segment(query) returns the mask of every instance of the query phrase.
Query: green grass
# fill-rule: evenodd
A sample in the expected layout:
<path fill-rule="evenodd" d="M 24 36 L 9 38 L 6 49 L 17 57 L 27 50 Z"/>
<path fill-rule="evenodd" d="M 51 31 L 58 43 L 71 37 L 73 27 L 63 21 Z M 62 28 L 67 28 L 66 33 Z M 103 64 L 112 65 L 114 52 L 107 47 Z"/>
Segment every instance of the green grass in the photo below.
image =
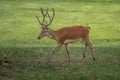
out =
<path fill-rule="evenodd" d="M 120 76 L 120 53 L 119 55 L 120 47 L 120 18 L 119 20 L 120 14 L 120 1 L 118 0 L 82 0 L 63 0 L 59 1 L 53 0 L 46 1 L 48 0 L 20 0 L 22 1 L 14 0 L 0 0 L 0 59 L 4 60 L 3 56 L 5 55 L 8 56 L 4 59 L 10 61 L 10 64 L 4 64 L 0 65 L 0 80 L 118 80 L 120 79 L 119 74 Z M 88 24 L 91 28 L 90 33 L 90 39 L 94 47 L 95 55 L 97 60 L 94 62 L 91 57 L 90 50 L 87 51 L 86 56 L 87 56 L 86 61 L 83 60 L 82 53 L 84 46 L 83 44 L 78 43 L 70 44 L 70 55 L 72 60 L 70 64 L 68 63 L 67 56 L 66 52 L 64 48 L 61 48 L 53 57 L 50 63 L 46 64 L 43 62 L 52 51 L 56 45 L 56 41 L 46 38 L 41 39 L 43 40 L 38 40 L 37 37 L 39 35 L 41 28 L 40 30 L 39 24 L 35 16 L 41 16 L 39 9 L 41 7 L 46 8 L 50 8 L 54 7 L 56 12 L 54 21 L 50 27 L 51 28 L 55 30 L 66 26 L 79 25 L 84 25 Z"/>

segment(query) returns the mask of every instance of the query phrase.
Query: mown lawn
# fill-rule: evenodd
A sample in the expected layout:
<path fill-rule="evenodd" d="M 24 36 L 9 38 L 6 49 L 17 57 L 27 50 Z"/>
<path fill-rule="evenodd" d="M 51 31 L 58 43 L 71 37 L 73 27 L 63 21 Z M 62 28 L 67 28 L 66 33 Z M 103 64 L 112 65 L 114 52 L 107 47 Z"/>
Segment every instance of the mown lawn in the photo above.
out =
<path fill-rule="evenodd" d="M 20 0 L 22 1 L 16 0 L 0 0 L 0 60 L 6 61 L 7 60 L 9 62 L 5 63 L 1 63 L 0 61 L 0 80 L 119 80 L 120 78 L 120 51 L 120 14 L 120 1 L 118 0 L 80 0 L 82 1 L 76 0 L 65 0 L 67 1 L 62 0 L 60 1 L 52 0 L 46 1 L 48 0 Z M 53 57 L 51 61 L 47 64 L 44 63 L 44 61 L 47 57 L 52 51 L 56 45 L 56 41 L 46 38 L 41 39 L 43 40 L 38 40 L 37 38 L 41 30 L 38 22 L 35 16 L 37 15 L 37 16 L 41 17 L 40 11 L 39 10 L 41 7 L 46 8 L 55 8 L 55 12 L 56 12 L 54 21 L 50 27 L 51 28 L 55 30 L 66 26 L 79 25 L 87 25 L 87 24 L 91 27 L 90 34 L 90 40 L 94 47 L 95 57 L 96 55 L 96 61 L 92 61 L 92 57 L 90 53 L 90 50 L 87 51 L 86 56 L 86 60 L 83 60 L 82 52 L 84 47 L 85 46 L 81 43 L 77 42 L 79 43 L 70 44 L 70 49 L 71 63 L 69 63 L 67 59 L 67 55 L 65 50 L 63 46 Z"/>

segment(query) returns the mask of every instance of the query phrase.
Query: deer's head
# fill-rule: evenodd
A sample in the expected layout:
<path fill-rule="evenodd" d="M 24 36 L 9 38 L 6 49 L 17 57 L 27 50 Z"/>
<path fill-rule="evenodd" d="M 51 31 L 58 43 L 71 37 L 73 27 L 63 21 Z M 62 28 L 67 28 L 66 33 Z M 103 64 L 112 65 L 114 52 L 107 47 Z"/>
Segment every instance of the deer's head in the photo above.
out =
<path fill-rule="evenodd" d="M 53 13 L 51 18 L 50 14 L 49 16 L 48 9 L 44 10 L 41 8 L 40 10 L 43 17 L 42 22 L 39 20 L 38 16 L 36 16 L 37 19 L 40 24 L 42 30 L 41 31 L 38 37 L 38 39 L 40 39 L 44 37 L 45 36 L 47 36 L 51 38 L 52 37 L 50 31 L 51 33 L 51 29 L 49 27 L 51 24 L 54 18 L 55 12 L 53 7 L 52 10 Z M 46 16 L 48 18 L 50 22 L 48 23 L 46 19 L 45 21 Z"/>

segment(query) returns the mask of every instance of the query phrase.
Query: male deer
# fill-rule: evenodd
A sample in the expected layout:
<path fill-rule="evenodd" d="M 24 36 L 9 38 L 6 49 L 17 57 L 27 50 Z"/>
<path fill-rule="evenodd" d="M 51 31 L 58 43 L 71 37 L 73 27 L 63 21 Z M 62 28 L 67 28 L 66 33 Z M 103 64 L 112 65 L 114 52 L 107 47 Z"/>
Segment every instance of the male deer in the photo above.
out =
<path fill-rule="evenodd" d="M 70 63 L 70 57 L 68 47 L 68 43 L 70 43 L 80 41 L 84 43 L 85 45 L 84 51 L 83 52 L 83 56 L 85 60 L 85 56 L 86 48 L 89 47 L 91 51 L 93 59 L 95 62 L 94 52 L 93 54 L 93 49 L 92 45 L 89 40 L 89 33 L 90 27 L 86 26 L 87 27 L 81 26 L 77 26 L 65 27 L 58 30 L 53 30 L 48 27 L 51 25 L 51 24 L 55 15 L 55 12 L 53 7 L 52 9 L 53 13 L 51 18 L 50 14 L 48 13 L 48 9 L 45 10 L 41 8 L 40 10 L 42 14 L 43 18 L 42 21 L 42 23 L 39 19 L 37 15 L 36 17 L 40 24 L 42 29 L 40 35 L 39 33 L 38 39 L 40 39 L 44 37 L 45 36 L 46 36 L 57 41 L 57 46 L 47 59 L 47 63 L 51 58 L 53 54 L 54 56 L 55 52 L 56 52 L 63 46 L 61 45 L 65 45 L 65 49 L 66 49 L 69 61 Z M 45 19 L 47 15 L 48 19 L 50 19 L 50 21 L 48 24 L 47 21 Z"/>

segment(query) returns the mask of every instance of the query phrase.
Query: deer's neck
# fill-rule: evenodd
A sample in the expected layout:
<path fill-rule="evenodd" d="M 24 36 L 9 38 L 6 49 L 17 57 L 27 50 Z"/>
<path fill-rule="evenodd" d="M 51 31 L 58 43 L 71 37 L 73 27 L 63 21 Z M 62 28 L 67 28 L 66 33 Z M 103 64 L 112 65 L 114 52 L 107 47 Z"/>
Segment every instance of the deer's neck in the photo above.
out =
<path fill-rule="evenodd" d="M 49 33 L 50 36 L 48 37 L 57 41 L 57 31 L 51 30 L 50 28 Z"/>

